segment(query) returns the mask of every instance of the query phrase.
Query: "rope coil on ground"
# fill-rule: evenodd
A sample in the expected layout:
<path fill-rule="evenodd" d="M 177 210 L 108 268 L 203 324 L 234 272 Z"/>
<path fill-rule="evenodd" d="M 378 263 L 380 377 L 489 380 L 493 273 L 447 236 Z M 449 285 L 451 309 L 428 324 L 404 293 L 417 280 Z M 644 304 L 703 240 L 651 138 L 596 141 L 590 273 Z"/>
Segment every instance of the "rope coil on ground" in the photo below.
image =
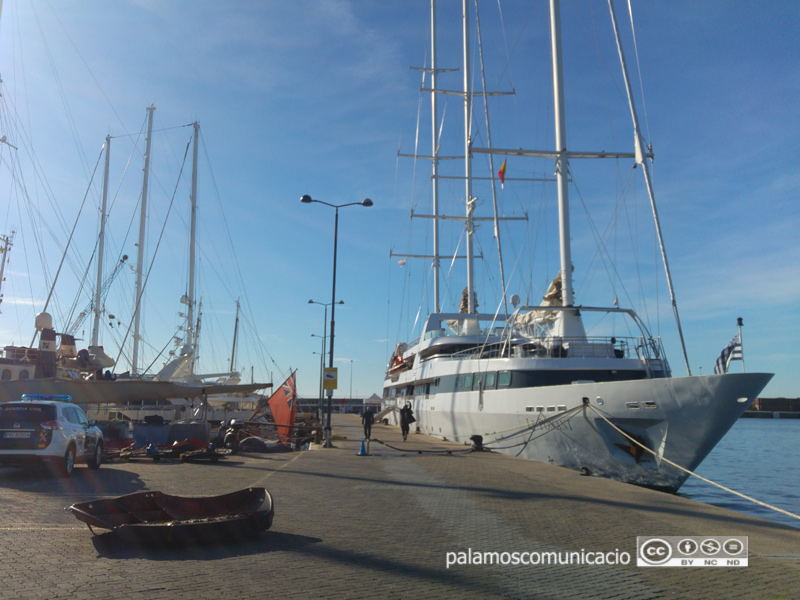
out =
<path fill-rule="evenodd" d="M 606 422 L 613 428 L 631 442 L 670 465 L 686 473 L 714 486 L 754 503 L 764 507 L 796 519 L 800 520 L 800 515 L 795 514 L 756 499 L 739 492 L 710 480 L 687 469 L 673 462 L 647 447 L 623 431 L 602 414 L 598 409 L 590 404 L 586 404 L 582 406 L 587 406 L 593 410 Z"/>

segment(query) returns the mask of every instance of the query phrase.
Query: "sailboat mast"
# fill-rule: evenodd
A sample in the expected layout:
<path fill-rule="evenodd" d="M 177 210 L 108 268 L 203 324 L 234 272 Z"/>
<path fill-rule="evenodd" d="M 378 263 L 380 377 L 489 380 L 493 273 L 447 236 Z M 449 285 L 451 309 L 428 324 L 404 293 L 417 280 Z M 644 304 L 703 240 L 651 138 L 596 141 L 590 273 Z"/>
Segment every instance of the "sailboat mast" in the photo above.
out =
<path fill-rule="evenodd" d="M 239 321 L 239 315 L 240 305 L 239 300 L 237 297 L 236 308 L 236 312 L 234 334 L 233 338 L 232 351 L 229 371 L 234 372 L 236 346 L 237 342 L 238 331 Z"/>
<path fill-rule="evenodd" d="M 669 293 L 684 357 L 688 375 L 692 375 L 678 311 L 677 304 L 658 213 L 655 201 L 653 186 L 648 166 L 644 156 L 643 147 L 643 141 L 630 81 L 612 0 L 608 0 L 609 8 L 624 80 L 634 129 L 636 162 L 642 166 L 647 189 L 653 215 L 663 263 L 665 270 Z"/>
<path fill-rule="evenodd" d="M 566 143 L 566 128 L 561 40 L 560 9 L 559 0 L 551 0 L 550 5 L 551 31 L 551 46 L 553 78 L 556 151 L 558 155 L 556 161 L 559 219 L 561 273 L 562 291 L 562 306 L 573 306 L 573 293 L 568 194 L 568 163 Z"/>
<path fill-rule="evenodd" d="M 199 123 L 195 122 L 193 125 L 193 165 L 191 187 L 191 215 L 189 259 L 189 276 L 187 298 L 187 321 L 186 344 L 193 352 L 194 336 L 193 312 L 194 298 L 195 256 L 196 234 L 197 185 L 198 137 L 199 139 Z M 194 358 L 191 359 L 191 370 L 193 373 L 194 365 Z"/>
<path fill-rule="evenodd" d="M 471 101 L 469 60 L 470 56 L 469 41 L 468 0 L 462 0 L 463 48 L 463 68 L 464 112 L 464 147 L 465 169 L 466 221 L 467 281 L 468 314 L 476 313 L 474 286 L 474 255 L 473 238 L 474 228 L 473 215 L 475 206 L 472 194 L 471 135 Z"/>
<path fill-rule="evenodd" d="M 4 279 L 4 274 L 5 266 L 8 261 L 8 253 L 12 245 L 13 239 L 15 233 L 13 230 L 10 235 L 4 235 L 0 236 L 0 242 L 2 242 L 3 246 L 2 250 L 0 250 L 0 304 L 2 304 L 2 286 Z"/>
<path fill-rule="evenodd" d="M 110 155 L 110 148 L 111 136 L 107 135 L 106 140 L 104 174 L 98 245 L 97 272 L 94 306 L 94 319 L 91 340 L 91 346 L 98 346 L 100 316 L 102 311 L 101 304 L 102 282 L 102 274 L 104 254 L 104 243 L 107 201 Z"/>
<path fill-rule="evenodd" d="M 493 156 L 490 152 L 489 157 L 489 162 L 491 178 L 491 191 L 492 191 L 494 235 L 496 242 L 498 254 L 500 280 L 501 284 L 503 305 L 504 312 L 508 314 L 508 305 L 501 241 L 499 227 L 499 221 L 498 206 L 496 190 L 496 185 L 494 177 L 494 167 Z M 492 145 L 491 129 L 490 124 L 486 80 L 483 56 L 483 48 L 480 25 L 480 17 L 478 11 L 478 5 L 476 0 L 475 9 L 476 30 L 480 60 L 480 68 L 487 142 L 488 148 L 491 149 Z"/>
<path fill-rule="evenodd" d="M 438 127 L 437 69 L 436 34 L 436 0 L 431 0 L 431 96 L 432 124 L 431 128 L 432 142 L 432 182 L 433 186 L 432 195 L 433 227 L 433 265 L 434 287 L 434 312 L 439 313 L 441 309 L 440 298 L 440 276 L 439 243 L 438 202 L 438 141 L 437 137 Z"/>
<path fill-rule="evenodd" d="M 149 170 L 153 114 L 156 106 L 152 105 L 148 109 L 148 125 L 146 141 L 145 158 L 142 194 L 137 262 L 136 281 L 136 297 L 134 317 L 134 332 L 131 370 L 133 374 L 138 374 L 138 349 L 140 336 L 142 285 L 142 276 L 144 268 L 144 253 L 146 218 L 146 210 L 149 176 Z"/>

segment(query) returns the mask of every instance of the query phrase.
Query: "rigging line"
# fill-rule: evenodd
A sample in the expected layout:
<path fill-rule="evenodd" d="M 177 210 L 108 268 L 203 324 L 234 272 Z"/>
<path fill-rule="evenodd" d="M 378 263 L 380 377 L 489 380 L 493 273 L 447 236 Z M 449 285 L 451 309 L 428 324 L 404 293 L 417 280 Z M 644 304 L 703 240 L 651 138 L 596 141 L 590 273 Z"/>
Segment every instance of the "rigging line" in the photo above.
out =
<path fill-rule="evenodd" d="M 215 197 L 220 214 L 221 219 L 225 229 L 227 245 L 234 263 L 238 277 L 238 282 L 241 287 L 246 301 L 249 305 L 249 300 L 241 267 L 236 254 L 226 214 L 223 208 L 218 186 L 216 180 L 212 167 L 207 147 L 205 143 L 204 136 L 201 136 L 201 140 L 204 154 Z M 231 289 L 227 289 L 231 300 L 235 300 L 236 296 Z"/>
<path fill-rule="evenodd" d="M 558 416 L 535 421 L 529 428 L 526 428 L 511 436 L 506 437 L 505 439 L 511 439 L 525 434 L 527 429 L 531 429 L 527 440 L 506 446 L 489 446 L 484 444 L 484 448 L 491 450 L 501 450 L 514 448 L 522 446 L 519 451 L 515 456 L 519 457 L 530 443 L 552 433 L 559 431 L 558 427 L 554 427 L 543 431 L 538 427 L 546 424 L 549 425 L 565 417 L 568 417 L 567 422 L 577 414 L 577 410 L 582 407 L 579 405 Z M 533 436 L 539 430 L 539 435 Z"/>
<path fill-rule="evenodd" d="M 136 137 L 137 138 L 132 147 L 129 156 L 122 173 L 119 183 L 115 192 L 112 197 L 111 205 L 108 209 L 109 214 L 111 212 L 119 196 L 123 181 L 132 163 L 134 154 L 145 128 L 147 120 L 146 115 L 140 129 Z M 111 136 L 113 140 L 115 138 Z"/>
<path fill-rule="evenodd" d="M 75 44 L 68 31 L 53 8 L 52 4 L 48 1 L 47 3 L 48 7 L 56 20 L 61 27 L 62 31 L 67 38 L 89 74 L 104 98 L 119 122 L 122 126 L 125 130 L 125 124 L 123 120 L 117 112 L 115 108 L 97 79 L 94 73 L 81 53 L 77 45 Z"/>
<path fill-rule="evenodd" d="M 132 327 L 136 312 L 140 310 L 142 297 L 154 265 L 156 256 L 161 243 L 172 208 L 174 204 L 175 198 L 182 175 L 191 142 L 191 138 L 187 143 L 183 160 L 168 208 L 167 213 L 162 224 L 162 228 L 151 259 L 146 276 L 139 295 L 136 299 L 134 310 L 120 348 L 120 353 L 115 361 L 114 370 L 121 356 L 122 350 Z"/>
<path fill-rule="evenodd" d="M 573 178 L 573 184 L 586 214 L 588 223 L 593 234 L 598 243 L 599 248 L 606 252 L 605 245 L 602 243 L 593 220 L 592 220 L 582 195 L 578 186 Z M 630 306 L 635 306 L 625 286 L 621 276 L 617 269 L 615 264 L 612 262 L 610 266 L 624 293 Z M 610 280 L 614 280 L 613 279 L 608 271 L 608 265 L 604 256 L 602 262 Z"/>
<path fill-rule="evenodd" d="M 643 261 L 640 260 L 638 245 L 634 243 L 633 227 L 631 225 L 631 217 L 628 208 L 628 204 L 626 201 L 625 206 L 625 214 L 630 235 L 631 247 L 632 252 L 635 258 L 635 266 L 638 280 L 641 303 L 649 330 L 652 322 L 643 283 L 643 279 L 641 271 L 641 265 Z M 634 184 L 634 169 L 630 169 L 629 184 L 628 189 Z M 660 328 L 660 319 L 657 312 L 656 321 L 656 325 Z M 658 268 L 654 268 L 654 275 L 658 280 Z M 658 288 L 656 285 L 656 304 L 658 307 Z M 638 221 L 634 214 L 634 223 Z M 657 267 L 657 261 L 654 261 L 654 267 Z M 634 211 L 637 205 L 634 201 Z M 628 195 L 626 190 L 626 197 Z"/>
<path fill-rule="evenodd" d="M 93 261 L 97 253 L 99 243 L 99 239 L 95 241 L 95 246 L 89 259 L 86 264 L 86 268 L 78 285 L 78 290 L 75 296 L 74 302 L 67 312 L 66 317 L 62 320 L 66 323 L 66 327 L 68 330 L 74 319 L 81 293 L 85 291 L 87 278 Z M 89 290 L 90 299 L 92 297 L 91 290 Z M 93 297 L 90 306 L 94 304 Z"/>
<path fill-rule="evenodd" d="M 43 47 L 50 66 L 58 95 L 62 103 L 69 128 L 72 134 L 78 157 L 84 170 L 84 175 L 88 174 L 88 165 L 85 153 L 79 141 L 78 128 L 72 115 L 64 88 L 60 77 L 57 70 L 55 60 L 51 49 L 47 41 L 49 36 L 46 36 L 37 11 L 34 4 L 31 4 L 32 12 L 41 37 Z"/>
<path fill-rule="evenodd" d="M 67 221 L 61 213 L 60 204 L 54 202 L 55 195 L 48 182 L 42 174 L 44 170 L 36 154 L 33 150 L 33 142 L 28 132 L 15 126 L 13 130 L 26 142 L 22 146 L 32 164 L 34 173 L 34 181 L 38 181 L 42 185 L 45 197 L 47 198 L 54 213 L 59 216 L 58 222 L 66 236 L 67 232 L 65 225 Z M 49 223 L 41 215 L 36 208 L 32 206 L 32 200 L 28 192 L 28 188 L 18 152 L 15 151 L 12 172 L 15 182 L 20 186 L 26 201 L 26 211 L 32 223 L 36 222 L 33 218 L 33 211 L 39 216 L 39 223 L 43 224 L 58 245 L 57 238 Z M 39 228 L 35 227 L 32 232 L 37 242 L 37 247 L 46 282 L 48 279 L 47 267 L 39 232 Z M 16 119 L 21 119 L 14 103 L 10 101 L 7 92 L 3 93 L 3 98 L 6 102 L 6 106 L 11 105 Z M 7 89 L 4 85 L 2 89 Z"/>
<path fill-rule="evenodd" d="M 513 81 L 513 76 L 511 73 L 511 57 L 516 51 L 518 45 L 522 38 L 522 33 L 526 28 L 532 13 L 536 6 L 536 3 L 530 3 L 530 8 L 520 26 L 520 32 L 515 41 L 511 51 L 509 51 L 508 42 L 508 38 L 505 26 L 505 22 L 501 4 L 501 0 L 497 0 L 498 11 L 499 15 L 503 41 L 506 54 L 506 62 L 499 74 L 498 81 L 505 75 L 507 69 L 509 72 L 509 81 Z"/>
<path fill-rule="evenodd" d="M 46 311 L 53 294 L 62 266 L 67 256 L 67 252 L 69 248 L 83 209 L 89 194 L 89 187 L 86 192 L 77 215 L 71 232 L 65 248 L 56 274 L 52 284 L 46 301 L 42 310 L 42 313 Z M 102 149 L 92 173 L 92 180 L 96 172 L 102 156 Z M 34 344 L 38 331 L 35 332 L 32 340 L 30 346 Z"/>
<path fill-rule="evenodd" d="M 599 235 L 599 230 L 592 229 L 597 245 L 597 249 L 588 266 L 587 271 L 592 268 L 596 258 L 605 265 L 604 249 L 609 261 L 614 266 L 616 263 L 611 254 L 606 248 L 612 236 L 611 231 L 616 232 L 616 226 L 619 220 L 621 204 L 625 204 L 624 200 L 627 194 L 628 187 L 632 181 L 632 177 L 628 178 L 628 186 L 624 186 L 618 197 L 611 215 L 602 236 Z M 588 221 L 593 225 L 591 214 L 582 197 L 580 198 Z M 616 298 L 617 293 L 616 289 L 617 281 L 609 275 L 609 279 L 611 284 L 613 292 Z M 638 258 L 636 249 L 634 244 L 633 253 L 635 261 L 638 267 Z M 614 241 L 614 246 L 616 251 L 616 235 Z M 584 286 L 589 287 L 589 279 Z M 575 184 L 576 190 L 579 188 Z M 608 275 L 607 267 L 606 271 Z"/>
<path fill-rule="evenodd" d="M 417 115 L 415 131 L 414 156 L 418 156 L 419 147 L 420 131 L 421 115 L 423 99 L 423 94 L 422 90 L 425 86 L 425 77 L 426 73 L 423 69 L 421 76 L 420 90 L 418 94 L 418 100 Z M 412 176 L 411 183 L 412 181 L 411 198 L 410 197 L 412 212 L 416 206 L 415 201 L 415 188 L 417 165 L 417 158 L 413 162 Z M 423 59 L 423 64 L 427 64 L 427 56 Z"/>
<path fill-rule="evenodd" d="M 163 354 L 167 347 L 172 343 L 173 339 L 171 336 L 166 343 L 158 353 L 151 363 L 147 366 L 143 372 L 147 373 L 149 370 L 155 363 Z M 148 343 L 146 344 L 152 348 L 151 344 Z"/>
<path fill-rule="evenodd" d="M 590 404 L 586 404 L 581 406 L 587 406 L 596 412 L 600 418 L 611 426 L 615 430 L 631 442 L 643 449 L 662 461 L 681 471 L 712 485 L 749 501 L 764 507 L 791 517 L 800 520 L 800 515 L 795 514 L 753 498 L 710 480 L 668 459 L 651 449 L 622 430 L 612 422 L 599 410 L 594 406 Z"/>
<path fill-rule="evenodd" d="M 200 140 L 202 142 L 203 150 L 217 203 L 225 229 L 228 244 L 238 277 L 238 283 L 241 288 L 244 299 L 245 312 L 241 316 L 250 329 L 255 333 L 255 337 L 264 352 L 282 376 L 286 376 L 287 370 L 276 362 L 274 357 L 267 348 L 258 332 L 252 305 L 242 272 L 241 266 L 235 251 L 228 221 L 222 206 L 221 198 L 215 176 L 212 168 L 207 146 L 202 134 Z M 210 259 L 206 262 L 225 287 L 231 283 L 225 281 Z M 232 285 L 230 289 L 226 287 L 231 300 L 237 297 L 232 291 Z M 205 249 L 201 247 L 201 252 L 206 256 Z"/>
<path fill-rule="evenodd" d="M 494 235 L 496 240 L 498 255 L 501 284 L 502 297 L 504 312 L 508 314 L 507 299 L 507 292 L 502 253 L 498 216 L 498 210 L 495 178 L 494 171 L 493 155 L 489 154 L 489 161 L 493 207 L 494 225 Z M 489 148 L 492 148 L 488 101 L 486 87 L 485 70 L 478 4 L 478 0 L 475 0 L 475 9 L 477 33 L 481 70 L 487 142 Z"/>
<path fill-rule="evenodd" d="M 647 131 L 647 140 L 651 139 L 648 120 L 645 95 L 643 85 L 643 80 L 641 70 L 641 66 L 639 58 L 638 45 L 635 32 L 631 1 L 628 0 L 628 11 L 630 20 L 633 43 L 639 81 L 640 87 L 640 93 L 642 100 L 642 107 L 644 115 L 645 127 Z"/>
<path fill-rule="evenodd" d="M 185 124 L 168 127 L 163 127 L 157 128 L 152 130 L 152 133 L 156 133 L 191 127 L 195 124 L 190 122 L 189 124 Z M 121 139 L 127 137 L 140 137 L 141 132 L 137 133 L 128 133 L 111 136 L 112 139 Z M 145 116 L 145 121 L 147 119 Z"/>
<path fill-rule="evenodd" d="M 672 307 L 687 372 L 691 377 L 691 371 L 685 339 L 680 319 L 671 273 L 669 266 L 663 234 L 656 204 L 652 180 L 649 170 L 647 160 L 643 155 L 641 145 L 644 141 L 641 132 L 623 50 L 622 43 L 614 10 L 613 3 L 609 2 L 610 17 L 614 31 L 619 59 L 631 116 L 635 140 L 635 147 L 647 187 L 652 213 L 661 251 L 666 278 L 670 294 Z"/>
<path fill-rule="evenodd" d="M 532 424 L 530 420 L 524 428 L 514 427 L 504 430 L 483 433 L 484 437 L 489 436 L 493 436 L 510 432 L 516 432 L 507 436 L 502 436 L 501 440 L 494 440 L 497 441 L 502 441 L 526 434 L 530 429 L 535 429 L 541 425 L 555 422 L 568 415 L 576 411 L 582 407 L 582 405 L 577 405 L 569 410 L 550 417 L 543 417 L 541 412 L 538 414 L 536 419 Z"/>

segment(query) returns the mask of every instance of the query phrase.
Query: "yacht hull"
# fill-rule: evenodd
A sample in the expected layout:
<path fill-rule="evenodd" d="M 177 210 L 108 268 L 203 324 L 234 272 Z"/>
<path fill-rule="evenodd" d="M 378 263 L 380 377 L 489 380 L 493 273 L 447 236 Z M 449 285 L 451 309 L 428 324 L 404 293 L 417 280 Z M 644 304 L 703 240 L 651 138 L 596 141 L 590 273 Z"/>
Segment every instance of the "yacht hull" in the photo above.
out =
<path fill-rule="evenodd" d="M 481 436 L 484 447 L 502 453 L 582 471 L 590 474 L 670 492 L 676 492 L 689 475 L 666 462 L 662 457 L 691 471 L 699 465 L 767 384 L 773 375 L 761 373 L 745 373 L 566 385 L 502 390 L 459 392 L 398 399 L 398 406 L 410 400 L 416 414 L 418 431 L 446 439 L 471 443 L 472 436 Z M 625 434 L 639 441 L 656 454 L 648 452 L 631 442 Z"/>

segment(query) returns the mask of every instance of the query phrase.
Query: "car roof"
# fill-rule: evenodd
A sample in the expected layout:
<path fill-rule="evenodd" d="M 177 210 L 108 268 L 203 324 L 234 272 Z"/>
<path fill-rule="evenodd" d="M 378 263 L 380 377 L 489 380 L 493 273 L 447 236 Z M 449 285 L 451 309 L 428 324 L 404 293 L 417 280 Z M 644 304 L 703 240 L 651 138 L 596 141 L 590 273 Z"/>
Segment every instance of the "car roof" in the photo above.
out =
<path fill-rule="evenodd" d="M 67 395 L 51 395 L 29 394 L 23 394 L 20 401 L 13 401 L 2 404 L 7 405 L 23 405 L 35 403 L 40 404 L 44 404 L 56 406 L 61 406 L 65 405 L 76 406 L 72 401 L 71 396 Z"/>

